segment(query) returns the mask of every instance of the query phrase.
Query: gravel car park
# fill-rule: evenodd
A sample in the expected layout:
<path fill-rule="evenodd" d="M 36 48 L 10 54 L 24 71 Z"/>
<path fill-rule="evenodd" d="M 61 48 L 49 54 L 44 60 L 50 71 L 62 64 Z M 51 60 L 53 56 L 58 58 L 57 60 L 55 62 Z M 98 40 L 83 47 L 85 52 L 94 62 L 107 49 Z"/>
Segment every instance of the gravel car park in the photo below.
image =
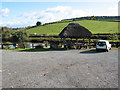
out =
<path fill-rule="evenodd" d="M 2 83 L 2 87 L 5 88 L 117 88 L 118 86 L 118 50 L 112 50 L 108 52 L 85 51 L 75 50 L 70 50 L 62 51 L 64 50 L 52 51 L 32 52 L 25 52 L 7 51 L 3 50 L 2 53 L 2 70 L 3 68 L 2 75 L 3 79 Z"/>

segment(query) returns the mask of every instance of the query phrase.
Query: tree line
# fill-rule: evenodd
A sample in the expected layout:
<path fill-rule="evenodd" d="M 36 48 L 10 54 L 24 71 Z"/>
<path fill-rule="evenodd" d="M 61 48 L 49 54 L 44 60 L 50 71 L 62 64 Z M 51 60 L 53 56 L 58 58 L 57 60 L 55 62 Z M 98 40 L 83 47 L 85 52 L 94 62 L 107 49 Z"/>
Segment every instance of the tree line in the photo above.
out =
<path fill-rule="evenodd" d="M 19 43 L 23 42 L 27 40 L 29 36 L 27 32 L 25 31 L 20 31 L 16 30 L 16 31 L 8 29 L 10 28 L 5 27 L 1 29 L 2 33 L 2 41 L 3 43 L 8 42 Z"/>

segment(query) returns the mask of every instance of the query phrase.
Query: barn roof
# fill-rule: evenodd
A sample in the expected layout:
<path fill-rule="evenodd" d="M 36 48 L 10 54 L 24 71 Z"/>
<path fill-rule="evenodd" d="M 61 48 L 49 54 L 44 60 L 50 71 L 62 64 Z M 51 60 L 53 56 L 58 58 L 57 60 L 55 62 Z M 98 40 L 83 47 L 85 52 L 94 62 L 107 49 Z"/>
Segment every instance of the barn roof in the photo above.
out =
<path fill-rule="evenodd" d="M 69 37 L 70 38 L 77 38 L 90 37 L 92 34 L 89 30 L 82 26 L 78 23 L 69 23 L 71 24 L 67 24 L 69 25 L 63 29 L 59 35 L 61 38 L 65 37 L 65 38 Z"/>

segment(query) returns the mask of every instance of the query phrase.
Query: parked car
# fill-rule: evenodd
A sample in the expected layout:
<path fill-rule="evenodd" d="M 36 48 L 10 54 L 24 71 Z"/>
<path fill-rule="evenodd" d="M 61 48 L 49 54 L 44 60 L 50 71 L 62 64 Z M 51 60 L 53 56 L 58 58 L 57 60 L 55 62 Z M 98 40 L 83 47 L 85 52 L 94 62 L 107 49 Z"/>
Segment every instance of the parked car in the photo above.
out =
<path fill-rule="evenodd" d="M 108 52 L 111 48 L 111 44 L 109 44 L 109 41 L 105 40 L 99 40 L 96 44 L 96 51 L 100 50 L 104 50 Z"/>

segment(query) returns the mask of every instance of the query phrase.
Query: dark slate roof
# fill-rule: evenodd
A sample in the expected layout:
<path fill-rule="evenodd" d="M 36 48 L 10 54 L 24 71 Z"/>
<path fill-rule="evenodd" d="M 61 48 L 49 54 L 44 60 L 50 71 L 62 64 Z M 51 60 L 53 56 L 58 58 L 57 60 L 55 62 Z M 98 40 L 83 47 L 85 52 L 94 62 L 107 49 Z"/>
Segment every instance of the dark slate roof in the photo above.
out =
<path fill-rule="evenodd" d="M 62 38 L 64 37 L 75 38 L 79 38 L 86 37 L 90 37 L 92 34 L 89 30 L 82 26 L 78 23 L 69 23 L 71 24 L 67 24 L 69 25 L 62 30 L 62 32 L 58 35 Z"/>

